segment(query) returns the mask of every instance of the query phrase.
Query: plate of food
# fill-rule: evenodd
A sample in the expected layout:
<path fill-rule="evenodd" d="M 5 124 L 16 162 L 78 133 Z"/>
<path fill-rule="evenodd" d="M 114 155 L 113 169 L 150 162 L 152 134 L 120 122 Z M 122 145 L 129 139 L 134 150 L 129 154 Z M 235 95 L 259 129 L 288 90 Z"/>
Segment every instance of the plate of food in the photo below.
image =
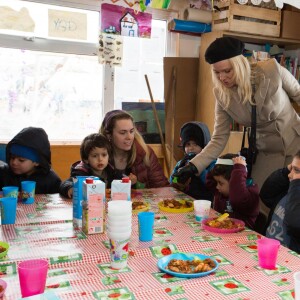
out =
<path fill-rule="evenodd" d="M 9 244 L 7 242 L 1 241 L 0 242 L 0 258 L 2 258 L 6 256 L 9 248 Z"/>
<path fill-rule="evenodd" d="M 245 223 L 241 220 L 236 219 L 227 217 L 222 219 L 222 215 L 221 217 L 213 218 L 209 218 L 202 221 L 202 228 L 208 231 L 209 231 L 217 233 L 235 233 L 241 231 L 245 229 Z"/>
<path fill-rule="evenodd" d="M 146 202 L 140 201 L 133 201 L 132 204 L 132 211 L 133 213 L 137 213 L 145 211 L 148 211 L 150 207 L 150 204 Z"/>
<path fill-rule="evenodd" d="M 178 200 L 174 199 L 166 199 L 164 200 L 159 202 L 158 205 L 159 209 L 162 211 L 173 213 L 183 213 L 190 212 L 194 210 L 193 203 L 193 201 L 189 200 L 182 199 Z"/>
<path fill-rule="evenodd" d="M 162 271 L 176 277 L 193 278 L 206 276 L 216 271 L 218 267 L 218 262 L 214 259 L 206 255 L 201 254 L 189 253 L 173 253 L 175 254 L 168 255 L 161 258 L 158 262 L 158 268 Z"/>

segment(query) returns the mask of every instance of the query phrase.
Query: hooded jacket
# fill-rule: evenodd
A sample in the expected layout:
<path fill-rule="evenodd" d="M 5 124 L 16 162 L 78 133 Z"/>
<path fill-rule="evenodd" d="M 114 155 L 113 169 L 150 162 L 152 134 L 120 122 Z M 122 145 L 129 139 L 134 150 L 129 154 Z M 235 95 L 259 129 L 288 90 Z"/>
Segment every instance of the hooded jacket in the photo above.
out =
<path fill-rule="evenodd" d="M 193 140 L 203 149 L 207 145 L 210 140 L 210 133 L 208 127 L 203 123 L 194 121 L 192 122 L 188 122 L 183 125 L 180 130 L 180 134 L 181 144 L 180 146 L 185 147 L 185 145 L 188 141 Z M 195 199 L 202 199 L 213 200 L 213 193 L 205 187 L 206 181 L 206 174 L 213 168 L 215 164 L 215 159 L 203 171 L 200 175 L 194 175 L 191 177 L 191 181 L 187 188 L 184 192 L 189 195 Z M 177 172 L 179 168 L 184 166 L 192 159 L 197 155 L 194 153 L 186 153 L 183 159 L 178 162 L 175 167 L 170 177 L 171 184 L 173 180 L 173 174 Z"/>
<path fill-rule="evenodd" d="M 21 130 L 6 146 L 6 160 L 8 163 L 0 167 L 0 188 L 7 186 L 18 186 L 21 190 L 21 182 L 27 180 L 36 181 L 35 194 L 49 194 L 58 193 L 61 180 L 57 174 L 51 169 L 51 154 L 50 145 L 47 134 L 43 128 L 28 127 Z M 14 174 L 9 165 L 10 157 L 10 149 L 13 144 L 29 147 L 35 150 L 39 156 L 39 166 L 36 167 L 35 172 L 30 175 L 20 174 Z"/>

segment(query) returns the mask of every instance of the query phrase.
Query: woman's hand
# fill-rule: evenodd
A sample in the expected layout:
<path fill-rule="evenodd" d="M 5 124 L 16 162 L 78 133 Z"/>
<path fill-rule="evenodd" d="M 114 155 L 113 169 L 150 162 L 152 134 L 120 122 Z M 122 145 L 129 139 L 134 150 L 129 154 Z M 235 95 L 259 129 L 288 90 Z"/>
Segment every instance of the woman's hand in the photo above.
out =
<path fill-rule="evenodd" d="M 128 177 L 129 177 L 131 181 L 131 185 L 133 185 L 137 183 L 137 176 L 132 173 L 130 173 Z"/>
<path fill-rule="evenodd" d="M 177 182 L 176 183 L 174 182 L 171 183 L 171 186 L 183 192 L 184 192 L 188 191 L 188 187 L 190 183 L 191 179 L 190 177 L 184 184 Z"/>
<path fill-rule="evenodd" d="M 198 173 L 198 171 L 195 165 L 190 162 L 188 164 L 183 167 L 178 169 L 177 172 L 174 173 L 173 176 L 174 179 L 177 178 L 177 182 L 176 181 L 173 183 L 176 183 L 184 184 L 194 175 Z"/>

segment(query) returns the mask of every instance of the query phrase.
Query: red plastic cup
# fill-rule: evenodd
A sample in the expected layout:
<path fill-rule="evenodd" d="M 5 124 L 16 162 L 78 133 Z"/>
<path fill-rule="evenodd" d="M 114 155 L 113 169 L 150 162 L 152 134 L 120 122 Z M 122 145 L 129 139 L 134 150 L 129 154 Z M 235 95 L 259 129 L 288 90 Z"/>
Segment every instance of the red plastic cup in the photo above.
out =
<path fill-rule="evenodd" d="M 48 267 L 48 261 L 44 259 L 32 259 L 34 260 L 29 260 L 19 263 L 18 267 L 18 271 L 21 291 L 22 297 L 26 297 L 35 295 L 43 293 L 45 289 L 47 275 Z"/>
<path fill-rule="evenodd" d="M 269 238 L 263 238 L 257 240 L 258 254 L 258 259 L 259 265 L 261 268 L 268 269 L 275 269 L 276 265 L 277 258 L 278 252 L 280 246 L 280 242 L 277 240 Z"/>

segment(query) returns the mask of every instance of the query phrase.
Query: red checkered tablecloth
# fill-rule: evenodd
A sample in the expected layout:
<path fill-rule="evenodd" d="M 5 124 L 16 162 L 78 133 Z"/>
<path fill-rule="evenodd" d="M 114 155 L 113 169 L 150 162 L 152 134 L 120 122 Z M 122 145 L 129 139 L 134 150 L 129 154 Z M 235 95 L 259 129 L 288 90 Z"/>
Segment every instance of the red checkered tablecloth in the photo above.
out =
<path fill-rule="evenodd" d="M 63 199 L 58 195 L 37 195 L 34 204 L 29 205 L 18 203 L 16 225 L 1 225 L 1 240 L 6 241 L 10 244 L 8 255 L 0 261 L 0 275 L 8 284 L 5 299 L 21 299 L 17 268 L 18 261 L 34 258 L 48 258 L 49 268 L 44 299 L 53 299 L 50 295 L 60 299 L 181 299 L 217 299 L 241 300 L 252 299 L 293 299 L 293 272 L 300 270 L 300 255 L 281 246 L 279 251 L 276 270 L 269 271 L 258 267 L 256 241 L 261 235 L 248 229 L 234 234 L 217 234 L 203 230 L 199 224 L 195 222 L 193 212 L 176 214 L 163 212 L 158 209 L 158 202 L 164 199 L 190 199 L 185 195 L 172 188 L 161 188 L 132 191 L 133 201 L 142 199 L 150 204 L 150 210 L 155 212 L 154 240 L 150 242 L 144 243 L 139 241 L 138 232 L 137 215 L 133 215 L 133 230 L 130 242 L 130 256 L 127 268 L 120 270 L 111 270 L 107 234 L 84 235 L 79 229 L 73 229 L 72 218 L 72 201 Z M 219 262 L 219 267 L 216 272 L 208 276 L 191 279 L 176 278 L 162 272 L 157 268 L 157 261 L 166 254 L 176 252 L 199 253 L 211 256 Z M 212 217 L 216 213 L 212 211 Z"/>

